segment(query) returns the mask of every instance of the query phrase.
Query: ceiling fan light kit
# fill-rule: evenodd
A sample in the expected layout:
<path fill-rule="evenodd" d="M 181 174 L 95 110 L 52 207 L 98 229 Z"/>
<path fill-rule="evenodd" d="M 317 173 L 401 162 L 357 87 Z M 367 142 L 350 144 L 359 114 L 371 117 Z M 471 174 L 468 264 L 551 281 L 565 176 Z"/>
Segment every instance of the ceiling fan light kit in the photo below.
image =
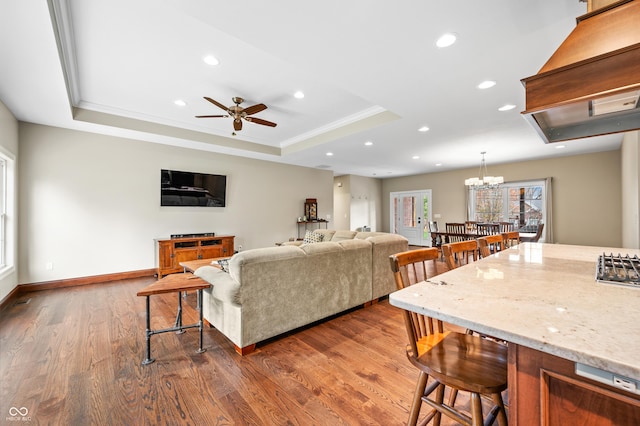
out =
<path fill-rule="evenodd" d="M 205 97 L 203 98 L 221 109 L 227 112 L 228 115 L 206 115 L 196 116 L 196 118 L 224 118 L 233 117 L 233 126 L 235 131 L 239 131 L 242 130 L 242 119 L 248 122 L 271 127 L 277 127 L 276 123 L 255 117 L 251 117 L 252 115 L 267 109 L 267 105 L 260 103 L 244 108 L 240 106 L 245 100 L 241 97 L 233 97 L 232 101 L 236 104 L 228 107 L 209 97 Z"/>

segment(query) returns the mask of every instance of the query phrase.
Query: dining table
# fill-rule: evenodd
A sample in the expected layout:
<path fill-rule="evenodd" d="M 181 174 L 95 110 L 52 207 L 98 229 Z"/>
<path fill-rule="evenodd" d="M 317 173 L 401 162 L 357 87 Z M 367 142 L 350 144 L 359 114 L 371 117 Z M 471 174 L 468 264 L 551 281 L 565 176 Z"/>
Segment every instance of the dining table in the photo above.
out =
<path fill-rule="evenodd" d="M 544 419 L 564 419 L 574 425 L 598 416 L 613 418 L 613 424 L 640 424 L 640 284 L 622 285 L 595 280 L 599 256 L 607 253 L 640 256 L 640 250 L 635 249 L 536 243 L 521 243 L 515 246 L 390 294 L 389 301 L 391 305 L 435 318 L 505 342 L 508 346 L 509 418 L 511 424 L 542 424 Z"/>

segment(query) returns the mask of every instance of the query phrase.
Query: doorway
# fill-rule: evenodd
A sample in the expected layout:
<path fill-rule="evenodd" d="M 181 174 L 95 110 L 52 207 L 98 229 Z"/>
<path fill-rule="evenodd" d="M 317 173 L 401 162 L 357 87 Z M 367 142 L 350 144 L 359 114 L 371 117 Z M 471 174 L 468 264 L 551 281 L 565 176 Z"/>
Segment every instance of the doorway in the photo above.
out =
<path fill-rule="evenodd" d="M 399 234 L 407 238 L 410 245 L 425 246 L 431 246 L 431 239 L 428 224 L 432 219 L 432 210 L 431 206 L 432 200 L 432 192 L 429 188 L 428 190 L 413 191 L 393 192 L 390 195 L 390 206 L 391 232 Z"/>

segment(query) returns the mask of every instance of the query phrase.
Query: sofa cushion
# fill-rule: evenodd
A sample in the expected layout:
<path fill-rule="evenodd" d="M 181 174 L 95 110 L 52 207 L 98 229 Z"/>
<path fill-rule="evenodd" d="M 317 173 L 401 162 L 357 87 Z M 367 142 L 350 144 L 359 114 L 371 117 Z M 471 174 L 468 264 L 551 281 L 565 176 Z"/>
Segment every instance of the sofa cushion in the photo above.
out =
<path fill-rule="evenodd" d="M 334 233 L 334 234 L 331 239 L 332 242 L 336 242 L 346 240 L 354 239 L 354 238 L 357 233 L 356 231 L 339 230 Z"/>
<path fill-rule="evenodd" d="M 307 244 L 316 243 L 322 242 L 324 238 L 324 236 L 325 235 L 308 230 L 307 230 L 303 239 L 303 244 Z"/>
<path fill-rule="evenodd" d="M 335 230 L 325 229 L 316 229 L 312 232 L 323 235 L 323 240 L 324 242 L 331 241 L 333 236 L 334 235 L 336 231 Z"/>

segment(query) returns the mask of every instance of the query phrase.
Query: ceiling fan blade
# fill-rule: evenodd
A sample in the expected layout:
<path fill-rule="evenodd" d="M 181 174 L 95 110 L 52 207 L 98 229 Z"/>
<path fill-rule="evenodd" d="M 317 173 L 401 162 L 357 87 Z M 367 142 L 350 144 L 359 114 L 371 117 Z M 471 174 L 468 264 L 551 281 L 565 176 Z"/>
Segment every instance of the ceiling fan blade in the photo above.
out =
<path fill-rule="evenodd" d="M 266 120 L 255 117 L 246 117 L 246 120 L 250 122 L 262 125 L 264 125 L 272 127 L 276 127 L 278 125 L 277 124 Z"/>
<path fill-rule="evenodd" d="M 247 115 L 251 115 L 267 109 L 267 106 L 261 103 L 262 104 L 257 104 L 246 108 L 242 111 Z"/>
<path fill-rule="evenodd" d="M 222 109 L 226 111 L 228 111 L 228 107 L 218 102 L 213 99 L 208 97 L 204 97 L 204 99 L 212 103 Z"/>
<path fill-rule="evenodd" d="M 197 118 L 223 118 L 230 117 L 227 115 L 202 115 L 198 116 L 194 116 Z"/>
<path fill-rule="evenodd" d="M 239 119 L 234 119 L 234 123 L 233 121 L 234 126 L 234 130 L 239 131 L 242 129 L 242 121 Z"/>

